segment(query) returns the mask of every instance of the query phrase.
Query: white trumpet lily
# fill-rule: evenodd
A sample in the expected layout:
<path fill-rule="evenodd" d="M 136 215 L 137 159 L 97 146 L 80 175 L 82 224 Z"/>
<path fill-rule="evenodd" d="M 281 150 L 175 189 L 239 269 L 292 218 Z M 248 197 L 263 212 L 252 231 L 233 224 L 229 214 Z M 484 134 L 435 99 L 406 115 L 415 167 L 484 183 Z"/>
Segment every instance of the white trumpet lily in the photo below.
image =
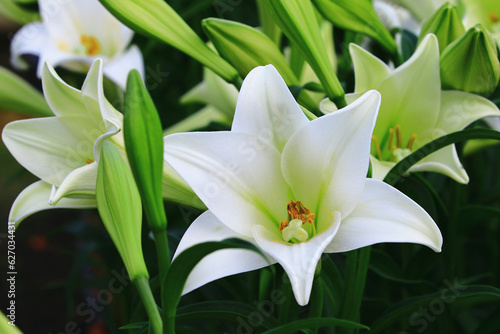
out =
<path fill-rule="evenodd" d="M 209 209 L 194 221 L 183 237 L 174 257 L 190 246 L 203 242 L 235 237 L 252 242 L 267 255 L 268 260 L 253 252 L 245 250 L 224 250 L 208 255 L 196 266 L 186 282 L 184 294 L 218 278 L 264 267 L 277 261 L 289 276 L 296 300 L 301 306 L 308 303 L 316 267 L 322 253 L 344 252 L 381 242 L 410 242 L 423 244 L 439 252 L 441 248 L 442 239 L 439 229 L 428 214 L 418 205 L 399 191 L 380 181 L 366 178 L 369 163 L 370 141 L 380 103 L 380 94 L 372 90 L 343 110 L 309 121 L 293 98 L 285 83 L 273 66 L 269 65 L 252 70 L 245 79 L 238 100 L 231 131 L 171 134 L 165 137 L 165 159 L 192 188 Z"/>
<path fill-rule="evenodd" d="M 87 72 L 91 63 L 97 58 L 103 59 L 104 65 L 104 74 L 122 88 L 125 88 L 128 71 L 135 68 L 144 76 L 144 68 L 142 55 L 138 47 L 134 46 L 127 48 L 133 36 L 133 32 L 114 17 L 96 0 L 74 0 L 64 1 L 38 0 L 42 22 L 34 22 L 26 25 L 16 34 L 11 44 L 11 60 L 14 66 L 25 69 L 26 64 L 20 56 L 24 54 L 33 54 L 39 56 L 37 73 L 41 77 L 45 60 L 54 66 L 61 65 L 71 70 L 82 72 Z"/>

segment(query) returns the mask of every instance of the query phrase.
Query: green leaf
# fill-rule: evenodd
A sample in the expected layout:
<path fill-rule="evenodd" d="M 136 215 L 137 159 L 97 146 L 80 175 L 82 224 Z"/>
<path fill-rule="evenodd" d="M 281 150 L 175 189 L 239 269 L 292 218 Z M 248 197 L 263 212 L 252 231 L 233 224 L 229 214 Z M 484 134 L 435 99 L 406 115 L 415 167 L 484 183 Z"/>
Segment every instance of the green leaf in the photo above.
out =
<path fill-rule="evenodd" d="M 310 318 L 294 321 L 289 323 L 272 329 L 262 333 L 263 334 L 285 334 L 294 333 L 301 330 L 311 330 L 323 327 L 332 327 L 351 328 L 355 329 L 357 328 L 366 329 L 370 329 L 367 326 L 351 321 L 341 319 L 331 318 Z"/>
<path fill-rule="evenodd" d="M 2 333 L 7 334 L 23 334 L 15 324 L 14 326 L 7 323 L 10 321 L 11 321 L 9 317 L 8 319 L 0 310 L 0 329 Z M 14 320 L 16 320 L 15 317 Z"/>
<path fill-rule="evenodd" d="M 40 20 L 40 16 L 38 12 L 27 9 L 11 0 L 0 0 L 0 14 L 5 17 L 20 24 L 26 24 L 31 22 Z"/>
<path fill-rule="evenodd" d="M 142 211 L 140 196 L 131 171 L 115 146 L 106 140 L 102 147 L 99 162 L 96 187 L 96 197 L 98 210 L 105 227 L 119 252 L 132 281 L 135 277 L 149 277 L 147 269 L 143 257 L 141 239 Z"/>
<path fill-rule="evenodd" d="M 292 43 L 299 47 L 304 57 L 311 67 L 324 87 L 327 95 L 339 108 L 346 106 L 344 91 L 336 75 L 328 56 L 325 44 L 322 39 L 320 30 L 314 9 L 309 0 L 276 0 L 274 1 L 269 1 L 269 8 L 274 19 L 277 24 Z"/>
<path fill-rule="evenodd" d="M 391 324 L 400 319 L 411 317 L 414 312 L 420 307 L 427 306 L 432 302 L 438 300 L 445 304 L 454 303 L 451 305 L 456 306 L 461 303 L 467 303 L 468 307 L 473 304 L 491 302 L 498 302 L 500 299 L 500 289 L 490 286 L 452 286 L 449 281 L 445 281 L 446 287 L 434 293 L 404 300 L 392 306 L 372 324 L 370 334 L 377 334 L 387 329 Z"/>
<path fill-rule="evenodd" d="M 235 301 L 209 301 L 200 303 L 188 305 L 178 309 L 176 318 L 176 322 L 195 321 L 201 319 L 209 319 L 236 322 L 238 317 L 245 319 L 251 314 L 254 313 L 262 314 L 263 318 L 262 327 L 269 329 L 279 326 L 279 322 L 273 315 L 276 306 L 270 302 L 272 306 L 261 304 L 259 307 Z"/>
<path fill-rule="evenodd" d="M 143 330 L 143 329 L 148 327 L 149 326 L 149 322 L 136 322 L 138 323 L 127 324 L 129 325 L 122 326 L 119 328 L 120 330 L 131 329 L 138 329 Z"/>
<path fill-rule="evenodd" d="M 344 29 L 362 33 L 372 38 L 377 41 L 383 46 L 392 54 L 396 54 L 397 50 L 396 42 L 389 32 L 383 24 L 373 8 L 372 2 L 367 0 L 312 0 L 314 4 L 323 16 L 334 25 Z"/>
<path fill-rule="evenodd" d="M 449 145 L 459 142 L 472 139 L 491 139 L 500 140 L 500 132 L 494 130 L 482 129 L 466 129 L 468 130 L 459 131 L 440 137 L 418 149 L 395 165 L 389 172 L 384 179 L 384 182 L 393 185 L 401 178 L 410 167 L 417 163 L 425 157 L 438 150 Z"/>
<path fill-rule="evenodd" d="M 152 231 L 162 230 L 166 228 L 167 222 L 163 204 L 162 191 L 163 165 L 163 133 L 160 119 L 155 106 L 137 70 L 132 70 L 128 77 L 125 95 L 124 122 L 124 138 L 128 159 L 144 204 L 147 218 Z"/>
<path fill-rule="evenodd" d="M 403 29 L 402 31 L 401 40 L 401 52 L 402 62 L 404 62 L 408 60 L 414 53 L 416 49 L 417 45 L 418 38 L 411 32 L 407 30 Z"/>
<path fill-rule="evenodd" d="M 172 263 L 163 283 L 162 296 L 162 304 L 164 307 L 164 324 L 166 331 L 175 332 L 175 326 L 176 310 L 180 300 L 185 283 L 190 273 L 197 263 L 201 261 L 207 255 L 218 250 L 232 248 L 241 248 L 255 251 L 260 253 L 260 250 L 250 243 L 239 239 L 232 238 L 217 242 L 205 242 L 191 247 L 182 252 Z"/>
<path fill-rule="evenodd" d="M 28 83 L 14 73 L 0 66 L 0 105 L 3 110 L 8 111 L 12 111 L 25 113 L 37 116 L 54 116 L 54 115 L 41 93 L 35 89 Z"/>
<path fill-rule="evenodd" d="M 240 79 L 236 70 L 223 59 L 209 48 L 200 38 L 172 8 L 164 0 L 99 0 L 109 11 L 121 21 L 135 31 L 158 39 L 178 49 L 192 57 L 210 69 L 229 82 L 234 82 Z"/>

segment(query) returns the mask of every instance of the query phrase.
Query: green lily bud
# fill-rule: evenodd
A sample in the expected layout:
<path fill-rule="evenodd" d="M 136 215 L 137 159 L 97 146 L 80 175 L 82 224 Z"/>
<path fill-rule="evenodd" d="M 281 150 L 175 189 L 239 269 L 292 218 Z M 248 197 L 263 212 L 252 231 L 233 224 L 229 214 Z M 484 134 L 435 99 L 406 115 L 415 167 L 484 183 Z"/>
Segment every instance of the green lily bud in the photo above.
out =
<path fill-rule="evenodd" d="M 26 24 L 31 22 L 40 20 L 40 16 L 38 12 L 25 8 L 24 4 L 19 1 L 5 0 L 0 0 L 0 14 L 5 17 L 11 20 L 20 24 Z"/>
<path fill-rule="evenodd" d="M 429 33 L 435 34 L 438 40 L 440 54 L 451 43 L 460 37 L 466 32 L 462 22 L 459 17 L 457 9 L 452 3 L 448 2 L 441 7 L 430 17 L 423 23 L 422 29 L 419 37 L 418 44 Z"/>
<path fill-rule="evenodd" d="M 162 193 L 163 161 L 163 132 L 159 116 L 155 106 L 137 70 L 132 70 L 128 77 L 125 97 L 124 120 L 124 133 L 125 145 L 129 162 L 142 198 L 149 225 L 153 231 L 165 229 L 167 222 L 163 204 Z"/>
<path fill-rule="evenodd" d="M 274 65 L 280 73 L 285 81 L 289 85 L 298 85 L 298 80 L 290 68 L 285 58 L 277 46 L 268 36 L 256 29 L 244 24 L 227 20 L 212 18 L 202 20 L 202 25 L 205 32 L 220 54 L 232 64 L 238 71 L 243 78 L 255 67 L 270 64 Z"/>
<path fill-rule="evenodd" d="M 467 33 L 447 47 L 441 57 L 440 63 L 441 71 L 441 79 L 443 89 L 461 90 L 467 92 L 485 95 L 492 93 L 497 86 L 500 78 L 500 65 L 495 41 L 491 35 L 482 25 L 479 24 L 468 30 Z"/>
<path fill-rule="evenodd" d="M 326 19 L 336 26 L 346 29 L 362 33 L 377 41 L 383 46 L 392 54 L 397 53 L 397 46 L 392 36 L 383 24 L 373 8 L 371 1 L 363 0 L 313 0 L 314 5 Z"/>
<path fill-rule="evenodd" d="M 261 31 L 265 34 L 279 47 L 281 43 L 281 37 L 282 33 L 281 31 L 272 18 L 269 12 L 268 8 L 268 4 L 267 0 L 256 0 L 259 15 L 260 27 Z"/>
<path fill-rule="evenodd" d="M 228 82 L 234 82 L 240 80 L 237 71 L 223 59 L 209 48 L 200 38 L 174 10 L 164 0 L 151 0 L 147 1 L 137 0 L 99 0 L 109 11 L 121 21 L 135 31 L 158 39 L 184 52 L 209 68 Z"/>
<path fill-rule="evenodd" d="M 0 66 L 0 105 L 3 110 L 15 111 L 38 116 L 54 116 L 54 115 L 41 93 L 21 78 L 12 72 Z"/>
<path fill-rule="evenodd" d="M 96 197 L 98 210 L 104 225 L 117 249 L 126 267 L 131 280 L 142 277 L 148 278 L 149 276 L 143 257 L 141 238 L 142 212 L 141 199 L 132 174 L 129 168 L 119 152 L 112 143 L 105 141 L 101 150 L 96 187 Z"/>
<path fill-rule="evenodd" d="M 316 18 L 316 14 L 310 0 L 272 0 L 268 2 L 271 14 L 280 28 L 287 37 L 300 48 L 306 60 L 314 71 L 322 84 L 328 97 L 340 107 L 346 106 L 344 95 L 345 94 L 328 57 L 325 45 L 321 37 L 320 29 Z"/>

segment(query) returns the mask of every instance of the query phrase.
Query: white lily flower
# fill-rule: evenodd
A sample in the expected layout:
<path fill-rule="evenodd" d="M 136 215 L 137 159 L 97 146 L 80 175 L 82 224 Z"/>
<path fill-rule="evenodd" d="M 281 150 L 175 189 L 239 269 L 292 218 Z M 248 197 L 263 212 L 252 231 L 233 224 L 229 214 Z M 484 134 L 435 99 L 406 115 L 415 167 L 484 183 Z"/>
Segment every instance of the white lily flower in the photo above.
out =
<path fill-rule="evenodd" d="M 13 205 L 9 217 L 9 222 L 18 225 L 23 219 L 36 212 L 54 208 L 81 208 L 96 207 L 95 191 L 100 148 L 105 140 L 112 142 L 125 157 L 124 141 L 122 133 L 123 117 L 105 98 L 103 90 L 103 62 L 99 59 L 92 64 L 81 91 L 66 84 L 57 74 L 51 65 L 46 64 L 43 69 L 42 80 L 45 99 L 56 117 L 49 117 L 15 121 L 6 125 L 2 133 L 2 139 L 6 146 L 17 161 L 30 172 L 41 179 L 28 187 L 18 196 Z M 182 203 L 197 207 L 204 207 L 181 178 L 165 162 L 164 167 L 164 197 Z"/>
<path fill-rule="evenodd" d="M 372 156 L 372 174 L 374 178 L 382 180 L 394 165 L 413 152 L 428 143 L 444 135 L 461 130 L 472 122 L 485 117 L 500 116 L 500 111 L 492 102 L 480 96 L 460 91 L 441 91 L 438 42 L 434 35 L 428 34 L 421 43 L 412 57 L 397 69 L 393 70 L 380 60 L 357 45 L 350 44 L 350 52 L 353 59 L 355 75 L 355 92 L 346 96 L 346 101 L 350 103 L 369 90 L 375 89 L 382 94 L 382 103 L 373 135 Z M 455 145 L 450 145 L 429 155 L 410 168 L 409 172 L 430 171 L 442 173 L 461 183 L 467 183 L 469 179 L 458 158 Z M 325 113 L 336 111 L 336 105 L 325 99 L 319 107 Z"/>
<path fill-rule="evenodd" d="M 47 0 L 38 0 L 42 21 L 27 24 L 15 35 L 11 45 L 11 63 L 18 68 L 26 68 L 26 64 L 20 56 L 24 54 L 33 54 L 39 56 L 37 73 L 40 78 L 42 74 L 44 64 L 46 60 L 55 67 L 59 65 L 78 72 L 87 72 L 93 61 L 97 58 L 103 59 L 104 65 L 104 74 L 123 89 L 125 89 L 128 72 L 132 69 L 137 69 L 144 77 L 144 68 L 142 55 L 138 47 L 134 45 L 127 49 L 134 33 L 114 17 L 96 0 L 73 0 L 58 2 Z"/>
<path fill-rule="evenodd" d="M 423 244 L 439 252 L 441 248 L 442 239 L 439 229 L 428 214 L 418 205 L 399 191 L 380 181 L 366 178 L 369 163 L 370 141 L 380 103 L 380 94 L 372 90 L 343 110 L 309 121 L 303 113 L 275 68 L 269 65 L 252 70 L 244 81 L 238 100 L 231 131 L 172 134 L 165 137 L 165 159 L 186 181 L 209 209 L 194 221 L 183 237 L 173 258 L 190 246 L 203 242 L 235 237 L 252 242 L 267 255 L 268 261 L 252 251 L 244 250 L 222 250 L 207 256 L 196 266 L 186 282 L 184 294 L 218 278 L 264 267 L 277 261 L 288 274 L 297 301 L 301 306 L 308 303 L 317 264 L 322 253 L 344 252 L 381 242 L 410 242 Z"/>

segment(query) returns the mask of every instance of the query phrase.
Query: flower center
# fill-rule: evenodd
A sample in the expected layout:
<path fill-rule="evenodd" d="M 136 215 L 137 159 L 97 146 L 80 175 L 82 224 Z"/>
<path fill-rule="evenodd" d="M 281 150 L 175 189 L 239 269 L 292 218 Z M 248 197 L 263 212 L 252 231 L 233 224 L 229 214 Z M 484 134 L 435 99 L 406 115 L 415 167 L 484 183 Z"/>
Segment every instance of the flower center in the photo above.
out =
<path fill-rule="evenodd" d="M 397 124 L 394 129 L 392 128 L 389 129 L 389 134 L 388 138 L 387 145 L 381 145 L 377 137 L 373 134 L 372 139 L 376 154 L 379 160 L 387 160 L 395 162 L 399 162 L 412 153 L 414 143 L 418 135 L 413 134 L 409 139 L 405 147 L 403 145 L 401 125 Z M 388 152 L 388 155 L 383 153 Z"/>
<path fill-rule="evenodd" d="M 97 39 L 93 36 L 86 35 L 82 35 L 80 41 L 84 48 L 84 53 L 90 56 L 94 56 L 94 55 L 98 54 L 101 49 L 100 45 Z"/>
<path fill-rule="evenodd" d="M 307 240 L 317 232 L 314 223 L 315 215 L 299 201 L 296 202 L 292 200 L 287 205 L 287 217 L 286 221 L 281 221 L 279 229 L 282 233 L 284 240 L 291 243 L 299 243 Z"/>

